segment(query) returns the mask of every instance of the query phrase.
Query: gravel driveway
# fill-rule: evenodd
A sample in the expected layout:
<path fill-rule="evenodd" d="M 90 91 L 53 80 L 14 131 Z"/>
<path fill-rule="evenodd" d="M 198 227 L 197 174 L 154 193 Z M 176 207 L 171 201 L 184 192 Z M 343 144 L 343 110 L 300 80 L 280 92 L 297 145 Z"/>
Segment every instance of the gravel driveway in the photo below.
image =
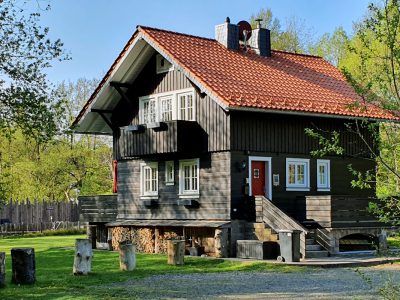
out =
<path fill-rule="evenodd" d="M 400 265 L 360 268 L 364 278 L 354 269 L 347 268 L 333 269 L 311 269 L 301 272 L 286 273 L 270 272 L 239 272 L 192 274 L 170 274 L 153 276 L 138 280 L 118 284 L 118 287 L 128 291 L 131 296 L 140 299 L 268 299 L 379 299 L 377 292 L 390 278 L 395 284 L 400 284 Z M 367 283 L 366 277 L 370 279 L 371 284 Z"/>

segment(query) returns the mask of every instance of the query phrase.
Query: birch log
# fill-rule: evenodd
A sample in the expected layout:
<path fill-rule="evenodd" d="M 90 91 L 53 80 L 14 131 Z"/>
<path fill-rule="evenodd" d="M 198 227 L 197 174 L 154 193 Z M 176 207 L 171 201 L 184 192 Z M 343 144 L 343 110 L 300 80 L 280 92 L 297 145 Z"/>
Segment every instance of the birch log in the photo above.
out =
<path fill-rule="evenodd" d="M 183 265 L 184 263 L 185 242 L 184 240 L 168 240 L 167 243 L 168 263 L 168 264 L 173 265 Z"/>
<path fill-rule="evenodd" d="M 89 275 L 87 274 L 91 272 L 91 263 L 93 254 L 92 252 L 92 248 L 91 241 L 88 239 L 76 239 L 75 248 L 75 253 L 73 269 L 73 274 L 76 275 Z"/>
<path fill-rule="evenodd" d="M 131 271 L 135 269 L 136 265 L 136 261 L 135 246 L 129 241 L 119 242 L 119 246 L 120 266 L 120 270 L 125 271 Z"/>
<path fill-rule="evenodd" d="M 12 283 L 17 284 L 31 284 L 35 283 L 36 279 L 35 272 L 35 254 L 33 248 L 11 248 L 12 266 Z"/>
<path fill-rule="evenodd" d="M 0 252 L 0 288 L 4 287 L 5 285 L 5 252 Z"/>

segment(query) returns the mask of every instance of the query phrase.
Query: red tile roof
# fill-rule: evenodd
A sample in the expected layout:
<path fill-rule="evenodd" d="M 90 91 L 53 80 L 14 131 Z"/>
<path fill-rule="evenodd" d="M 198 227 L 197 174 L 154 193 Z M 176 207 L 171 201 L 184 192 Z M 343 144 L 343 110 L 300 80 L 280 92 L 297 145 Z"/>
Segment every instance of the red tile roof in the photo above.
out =
<path fill-rule="evenodd" d="M 138 26 L 138 31 L 168 55 L 184 70 L 220 99 L 229 108 L 254 108 L 277 111 L 285 111 L 373 118 L 380 119 L 398 119 L 389 112 L 371 104 L 365 103 L 355 92 L 338 69 L 320 57 L 279 51 L 272 51 L 272 57 L 262 57 L 250 51 L 246 52 L 242 50 L 229 50 L 220 44 L 216 40 L 147 27 Z M 135 36 L 134 35 L 104 78 L 98 89 L 108 78 L 117 63 L 125 53 Z M 93 95 L 86 106 L 94 99 Z M 75 122 L 80 119 L 82 112 Z"/>

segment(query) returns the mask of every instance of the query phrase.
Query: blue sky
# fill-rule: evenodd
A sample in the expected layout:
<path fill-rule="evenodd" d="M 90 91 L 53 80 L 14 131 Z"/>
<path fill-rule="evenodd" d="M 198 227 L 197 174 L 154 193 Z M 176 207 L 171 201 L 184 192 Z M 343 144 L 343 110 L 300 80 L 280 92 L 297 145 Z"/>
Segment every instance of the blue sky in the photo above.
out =
<path fill-rule="evenodd" d="M 204 0 L 200 1 L 166 0 L 138 0 L 56 0 L 51 2 L 52 10 L 44 13 L 43 24 L 50 27 L 50 33 L 52 38 L 59 38 L 64 42 L 66 50 L 70 53 L 72 60 L 55 64 L 48 72 L 50 81 L 57 82 L 64 80 L 75 80 L 81 77 L 92 78 L 100 78 L 108 69 L 134 31 L 137 24 L 161 28 L 207 37 L 213 37 L 215 25 L 223 22 L 227 15 L 231 18 L 231 22 L 236 23 L 241 20 L 248 20 L 252 14 L 263 8 L 271 8 L 275 17 L 279 18 L 284 25 L 286 19 L 295 16 L 304 20 L 305 24 L 318 36 L 326 32 L 332 32 L 337 26 L 343 26 L 347 32 L 351 32 L 354 21 L 360 20 L 367 10 L 369 0 L 263 0 Z"/>

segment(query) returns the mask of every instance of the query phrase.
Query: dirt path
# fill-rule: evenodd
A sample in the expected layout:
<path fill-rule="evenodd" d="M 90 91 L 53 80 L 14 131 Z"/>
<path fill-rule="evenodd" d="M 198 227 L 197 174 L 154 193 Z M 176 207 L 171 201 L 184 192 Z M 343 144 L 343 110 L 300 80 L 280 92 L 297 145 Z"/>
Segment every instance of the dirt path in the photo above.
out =
<path fill-rule="evenodd" d="M 400 284 L 400 264 L 366 268 L 360 268 L 362 275 L 355 269 L 311 269 L 304 272 L 285 273 L 267 272 L 239 272 L 195 274 L 185 274 L 181 275 L 171 274 L 152 276 L 141 280 L 129 281 L 117 286 L 129 292 L 130 296 L 141 299 L 379 299 L 378 289 L 384 286 L 385 282 L 392 280 L 395 284 Z"/>

